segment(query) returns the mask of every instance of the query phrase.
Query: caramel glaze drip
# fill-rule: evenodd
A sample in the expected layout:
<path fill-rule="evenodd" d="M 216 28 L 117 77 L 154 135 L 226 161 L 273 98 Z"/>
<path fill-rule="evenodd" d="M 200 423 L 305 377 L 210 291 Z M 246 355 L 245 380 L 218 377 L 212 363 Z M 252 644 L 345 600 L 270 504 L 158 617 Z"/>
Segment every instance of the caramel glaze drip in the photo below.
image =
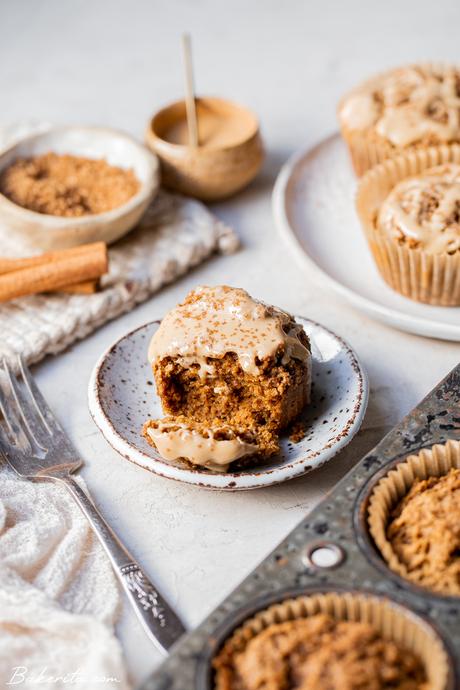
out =
<path fill-rule="evenodd" d="M 196 465 L 204 466 L 211 470 L 223 472 L 227 471 L 229 464 L 235 460 L 254 454 L 259 449 L 257 444 L 248 442 L 239 437 L 230 428 L 220 427 L 218 432 L 227 431 L 227 438 L 218 438 L 214 430 L 210 429 L 205 433 L 193 428 L 193 426 L 186 423 L 166 419 L 156 421 L 154 425 L 148 427 L 147 432 L 161 456 L 168 460 L 173 461 L 183 458 L 189 459 Z"/>
<path fill-rule="evenodd" d="M 436 70 L 428 67 L 411 67 L 396 70 L 381 76 L 354 90 L 344 101 L 340 109 L 339 116 L 344 126 L 350 129 L 362 130 L 374 127 L 377 134 L 391 142 L 394 146 L 405 147 L 427 138 L 433 137 L 440 142 L 446 142 L 458 139 L 460 135 L 460 73 L 453 68 Z"/>

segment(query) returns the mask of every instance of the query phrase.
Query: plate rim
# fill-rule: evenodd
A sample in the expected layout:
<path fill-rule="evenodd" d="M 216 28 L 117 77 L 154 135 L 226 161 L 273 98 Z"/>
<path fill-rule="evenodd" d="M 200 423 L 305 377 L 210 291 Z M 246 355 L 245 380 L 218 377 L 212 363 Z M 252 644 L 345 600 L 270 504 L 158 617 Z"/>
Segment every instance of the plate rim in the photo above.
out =
<path fill-rule="evenodd" d="M 287 204 L 287 187 L 300 163 L 306 158 L 313 155 L 321 147 L 340 137 L 340 133 L 334 132 L 312 146 L 305 147 L 291 155 L 281 169 L 276 179 L 272 194 L 272 210 L 276 226 L 302 268 L 308 268 L 318 282 L 327 285 L 331 290 L 368 315 L 386 324 L 417 335 L 456 342 L 460 342 L 460 326 L 445 324 L 418 316 L 412 316 L 393 308 L 382 305 L 361 295 L 335 279 L 315 262 L 298 239 L 296 232 L 289 221 L 286 210 Z"/>
<path fill-rule="evenodd" d="M 314 467 L 308 466 L 309 458 L 303 458 L 283 467 L 273 468 L 257 474 L 218 473 L 207 475 L 201 472 L 186 468 L 181 468 L 156 460 L 124 439 L 116 430 L 102 408 L 98 380 L 103 364 L 112 351 L 124 340 L 138 331 L 160 322 L 162 320 L 155 319 L 142 324 L 120 336 L 101 354 L 93 368 L 88 385 L 88 406 L 91 417 L 104 438 L 117 453 L 137 466 L 161 477 L 211 490 L 232 491 L 250 490 L 280 484 L 315 470 L 330 460 L 352 440 L 361 427 L 367 409 L 369 397 L 369 383 L 367 373 L 353 348 L 338 334 L 314 320 L 299 316 L 295 316 L 320 328 L 335 338 L 352 358 L 353 368 L 358 379 L 359 393 L 355 403 L 355 415 L 345 435 L 341 436 L 332 446 L 321 452 L 321 459 Z"/>

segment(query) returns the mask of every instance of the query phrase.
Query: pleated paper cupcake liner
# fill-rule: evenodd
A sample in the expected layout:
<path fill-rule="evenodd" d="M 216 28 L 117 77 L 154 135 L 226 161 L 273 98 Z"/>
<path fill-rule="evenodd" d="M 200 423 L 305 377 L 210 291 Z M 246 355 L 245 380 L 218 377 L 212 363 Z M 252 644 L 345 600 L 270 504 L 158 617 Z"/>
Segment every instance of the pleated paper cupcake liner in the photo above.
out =
<path fill-rule="evenodd" d="M 327 592 L 302 596 L 275 604 L 257 614 L 242 624 L 224 644 L 231 646 L 231 650 L 242 651 L 253 638 L 271 625 L 293 620 L 307 618 L 321 613 L 330 615 L 337 620 L 363 622 L 372 626 L 385 639 L 396 643 L 416 655 L 424 665 L 430 690 L 446 690 L 449 686 L 449 660 L 441 640 L 431 627 L 413 613 L 386 599 L 362 593 L 348 592 Z"/>
<path fill-rule="evenodd" d="M 441 306 L 460 306 L 460 253 L 435 255 L 418 248 L 411 248 L 384 234 L 376 225 L 376 220 L 380 207 L 395 185 L 405 178 L 419 174 L 431 167 L 448 163 L 460 163 L 460 145 L 454 144 L 414 151 L 386 161 L 375 167 L 364 175 L 358 186 L 356 208 L 370 248 L 380 274 L 387 284 L 402 295 L 418 302 Z"/>
<path fill-rule="evenodd" d="M 397 149 L 389 143 L 379 138 L 373 133 L 360 132 L 356 130 L 351 130 L 342 124 L 341 127 L 341 135 L 347 146 L 352 163 L 354 171 L 357 177 L 364 175 L 367 171 L 380 163 L 401 153 L 401 149 Z"/>
<path fill-rule="evenodd" d="M 370 497 L 367 518 L 369 531 L 377 547 L 390 569 L 406 580 L 420 586 L 424 586 L 423 582 L 409 571 L 405 564 L 400 561 L 387 537 L 387 527 L 392 511 L 410 490 L 416 480 L 424 480 L 430 477 L 437 477 L 445 475 L 453 468 L 460 469 L 460 442 L 451 440 L 444 445 L 438 444 L 415 455 L 410 456 L 388 472 L 376 485 Z"/>

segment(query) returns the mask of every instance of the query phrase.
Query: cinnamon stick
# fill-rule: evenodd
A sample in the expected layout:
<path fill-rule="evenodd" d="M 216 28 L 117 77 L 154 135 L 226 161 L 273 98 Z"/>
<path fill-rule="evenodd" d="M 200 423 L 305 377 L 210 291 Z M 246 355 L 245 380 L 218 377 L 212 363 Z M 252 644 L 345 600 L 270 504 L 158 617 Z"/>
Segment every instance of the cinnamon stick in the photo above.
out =
<path fill-rule="evenodd" d="M 92 280 L 90 281 L 80 282 L 76 284 L 70 285 L 60 288 L 54 291 L 70 294 L 93 294 L 97 292 L 99 288 L 99 280 Z"/>
<path fill-rule="evenodd" d="M 48 264 L 56 260 L 73 256 L 88 254 L 93 254 L 100 251 L 102 247 L 106 247 L 104 242 L 96 242 L 66 249 L 48 252 L 24 258 L 6 258 L 0 257 L 0 275 L 26 268 Z"/>
<path fill-rule="evenodd" d="M 47 292 L 90 281 L 95 281 L 108 271 L 107 247 L 103 242 L 99 242 L 59 252 L 53 252 L 37 257 L 15 260 L 3 259 L 0 267 L 9 271 L 0 276 L 0 303 L 22 296 L 42 292 Z M 21 268 L 11 269 L 11 261 L 24 262 Z"/>

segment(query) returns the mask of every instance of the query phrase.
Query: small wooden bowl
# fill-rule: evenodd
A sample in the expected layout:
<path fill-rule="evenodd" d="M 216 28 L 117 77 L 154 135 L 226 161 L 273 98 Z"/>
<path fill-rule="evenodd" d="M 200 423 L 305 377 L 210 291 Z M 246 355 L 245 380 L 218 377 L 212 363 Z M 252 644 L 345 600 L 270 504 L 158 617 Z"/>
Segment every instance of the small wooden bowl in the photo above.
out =
<path fill-rule="evenodd" d="M 187 195 L 206 201 L 212 201 L 229 197 L 247 185 L 255 177 L 263 162 L 264 152 L 257 118 L 248 110 L 227 100 L 209 97 L 196 99 L 199 140 L 199 147 L 188 146 L 186 106 L 184 101 L 178 101 L 162 109 L 154 115 L 148 126 L 146 134 L 146 143 L 160 158 L 162 170 L 162 183 L 166 186 Z"/>

